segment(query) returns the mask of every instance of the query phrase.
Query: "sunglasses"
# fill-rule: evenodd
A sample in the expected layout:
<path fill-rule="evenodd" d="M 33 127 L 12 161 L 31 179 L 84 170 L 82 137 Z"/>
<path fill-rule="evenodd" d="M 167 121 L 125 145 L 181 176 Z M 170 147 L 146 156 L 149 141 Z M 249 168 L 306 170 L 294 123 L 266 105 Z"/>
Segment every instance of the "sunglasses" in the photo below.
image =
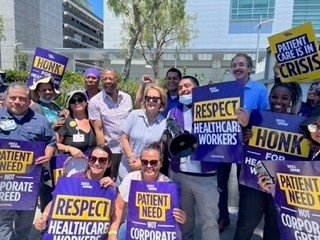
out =
<path fill-rule="evenodd" d="M 159 160 L 150 160 L 150 161 L 142 159 L 141 162 L 142 166 L 146 166 L 146 167 L 150 164 L 151 167 L 155 167 L 154 168 L 158 166 Z"/>
<path fill-rule="evenodd" d="M 308 131 L 311 133 L 315 133 L 319 128 L 320 130 L 320 126 L 319 126 L 315 124 L 309 124 L 308 127 Z"/>
<path fill-rule="evenodd" d="M 160 99 L 161 102 L 161 98 L 159 97 L 157 97 L 145 96 L 145 101 L 148 102 L 158 103 Z"/>
<path fill-rule="evenodd" d="M 110 160 L 106 157 L 101 157 L 91 156 L 89 159 L 89 163 L 93 164 L 96 163 L 97 159 L 99 163 L 101 165 L 107 164 L 106 163 Z"/>
<path fill-rule="evenodd" d="M 70 99 L 70 104 L 72 104 L 81 103 L 85 101 L 83 100 L 85 99 L 81 98 L 72 99 L 74 98 Z"/>

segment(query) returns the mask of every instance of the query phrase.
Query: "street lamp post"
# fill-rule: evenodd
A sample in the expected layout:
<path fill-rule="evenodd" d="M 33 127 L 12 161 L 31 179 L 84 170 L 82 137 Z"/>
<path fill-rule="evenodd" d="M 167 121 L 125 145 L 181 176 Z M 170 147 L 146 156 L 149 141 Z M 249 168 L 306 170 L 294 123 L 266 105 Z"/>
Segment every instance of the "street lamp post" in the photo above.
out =
<path fill-rule="evenodd" d="M 255 69 L 257 72 L 257 67 L 259 59 L 259 50 L 261 31 L 261 27 L 262 25 L 268 23 L 268 22 L 272 22 L 275 20 L 273 19 L 268 19 L 264 21 L 262 21 L 262 16 L 260 15 L 259 25 L 258 23 L 254 28 L 254 29 L 258 28 L 257 44 L 256 53 Z"/>
<path fill-rule="evenodd" d="M 177 52 L 178 48 L 177 50 L 178 44 L 179 43 L 175 43 L 175 57 L 174 61 L 175 59 L 174 66 L 176 68 L 177 68 L 177 64 L 178 54 L 178 50 Z"/>
<path fill-rule="evenodd" d="M 225 70 L 220 80 L 220 83 L 224 81 L 224 78 L 225 76 L 230 74 L 231 70 L 229 69 L 225 69 Z"/>
<path fill-rule="evenodd" d="M 14 49 L 16 50 L 16 67 L 18 72 L 19 70 L 19 54 L 18 49 L 19 51 L 18 46 L 24 44 L 22 43 L 17 43 L 14 45 Z"/>

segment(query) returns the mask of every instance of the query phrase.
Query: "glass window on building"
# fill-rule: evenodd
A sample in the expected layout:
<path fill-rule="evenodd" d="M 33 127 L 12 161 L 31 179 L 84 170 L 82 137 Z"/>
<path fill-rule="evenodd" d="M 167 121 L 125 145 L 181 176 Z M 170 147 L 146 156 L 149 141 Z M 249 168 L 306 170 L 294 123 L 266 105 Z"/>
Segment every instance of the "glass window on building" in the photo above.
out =
<path fill-rule="evenodd" d="M 312 22 L 313 26 L 314 29 L 317 34 L 320 34 L 320 1 L 318 0 L 294 0 L 293 18 L 292 27 L 296 27 L 307 22 Z"/>
<path fill-rule="evenodd" d="M 258 30 L 253 28 L 261 21 L 269 20 L 274 18 L 275 4 L 275 0 L 231 0 L 230 19 L 229 29 L 229 33 L 233 34 L 254 33 Z M 272 33 L 272 23 L 269 24 L 266 24 L 262 30 L 262 33 Z"/>
<path fill-rule="evenodd" d="M 231 12 L 230 10 L 231 15 L 230 20 L 233 21 L 260 21 L 260 15 L 263 21 L 264 20 L 265 20 L 274 18 L 275 0 L 232 0 L 231 3 Z"/>

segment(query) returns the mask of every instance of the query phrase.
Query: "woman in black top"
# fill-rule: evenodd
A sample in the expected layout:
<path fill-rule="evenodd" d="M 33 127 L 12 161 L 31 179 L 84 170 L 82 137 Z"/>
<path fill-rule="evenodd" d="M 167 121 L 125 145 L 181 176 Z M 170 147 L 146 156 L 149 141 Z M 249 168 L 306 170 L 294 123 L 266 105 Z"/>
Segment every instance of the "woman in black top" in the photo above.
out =
<path fill-rule="evenodd" d="M 69 96 L 67 102 L 67 107 L 70 111 L 70 115 L 65 121 L 63 125 L 57 132 L 58 148 L 59 152 L 67 153 L 75 157 L 85 157 L 84 152 L 92 151 L 96 145 L 96 137 L 93 129 L 88 118 L 88 113 L 87 109 L 88 105 L 87 100 L 85 94 L 81 91 L 73 91 Z"/>

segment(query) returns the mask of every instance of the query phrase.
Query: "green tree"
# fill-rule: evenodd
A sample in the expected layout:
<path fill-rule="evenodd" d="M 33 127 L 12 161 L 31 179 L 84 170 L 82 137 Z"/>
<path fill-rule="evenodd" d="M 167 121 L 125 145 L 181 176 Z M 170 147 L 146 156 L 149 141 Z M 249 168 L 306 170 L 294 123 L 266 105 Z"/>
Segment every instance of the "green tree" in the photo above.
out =
<path fill-rule="evenodd" d="M 188 15 L 185 8 L 186 0 L 164 0 L 157 7 L 152 9 L 153 16 L 145 22 L 145 26 L 139 40 L 139 48 L 135 48 L 144 58 L 153 69 L 155 79 L 159 79 L 159 61 L 165 50 L 169 47 L 174 47 L 178 45 L 182 48 L 186 47 L 192 38 L 196 37 L 198 32 L 195 26 L 196 20 L 196 16 Z"/>
<path fill-rule="evenodd" d="M 107 5 L 113 12 L 117 17 L 122 17 L 124 20 L 123 26 L 122 26 L 126 33 L 123 39 L 123 43 L 126 47 L 125 48 L 125 63 L 122 70 L 122 74 L 125 80 L 128 80 L 130 75 L 130 70 L 134 49 L 137 43 L 145 24 L 143 19 L 150 17 L 151 13 L 146 11 L 148 6 L 152 1 L 148 0 L 144 1 L 136 0 L 107 0 Z"/>
<path fill-rule="evenodd" d="M 2 40 L 4 40 L 5 42 L 6 38 L 4 34 L 4 27 L 3 18 L 4 17 L 0 16 L 0 71 L 2 68 L 2 59 L 1 44 Z"/>
<path fill-rule="evenodd" d="M 107 0 L 106 1 L 109 7 L 117 17 L 123 18 L 123 33 L 122 44 L 125 50 L 125 63 L 122 70 L 125 80 L 129 80 L 132 57 L 135 50 L 139 52 L 152 67 L 154 71 L 156 80 L 159 78 L 159 74 L 158 63 L 163 53 L 168 46 L 178 44 L 182 47 L 185 47 L 193 36 L 196 31 L 193 25 L 196 19 L 195 16 L 188 16 L 185 11 L 186 0 Z M 151 51 L 151 60 L 148 55 Z M 146 50 L 149 50 L 148 54 Z"/>

